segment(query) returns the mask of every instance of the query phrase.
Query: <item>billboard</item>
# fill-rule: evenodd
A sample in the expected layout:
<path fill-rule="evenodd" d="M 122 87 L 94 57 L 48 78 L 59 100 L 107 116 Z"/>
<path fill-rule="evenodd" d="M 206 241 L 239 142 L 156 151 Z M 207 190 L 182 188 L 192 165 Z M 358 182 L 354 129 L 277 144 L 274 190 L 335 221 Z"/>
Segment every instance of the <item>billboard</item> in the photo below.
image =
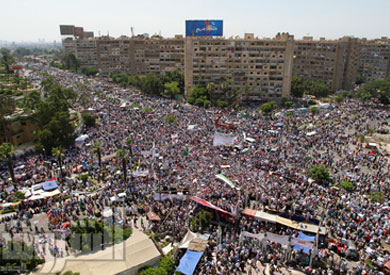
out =
<path fill-rule="evenodd" d="M 223 34 L 223 21 L 221 20 L 186 20 L 186 36 L 222 36 Z"/>
<path fill-rule="evenodd" d="M 84 31 L 83 27 L 74 27 L 74 36 L 81 37 L 83 37 L 84 33 Z"/>
<path fill-rule="evenodd" d="M 60 34 L 63 35 L 73 35 L 74 33 L 74 25 L 60 25 Z"/>
<path fill-rule="evenodd" d="M 93 38 L 94 36 L 94 32 L 90 31 L 85 31 L 84 34 L 84 38 Z"/>

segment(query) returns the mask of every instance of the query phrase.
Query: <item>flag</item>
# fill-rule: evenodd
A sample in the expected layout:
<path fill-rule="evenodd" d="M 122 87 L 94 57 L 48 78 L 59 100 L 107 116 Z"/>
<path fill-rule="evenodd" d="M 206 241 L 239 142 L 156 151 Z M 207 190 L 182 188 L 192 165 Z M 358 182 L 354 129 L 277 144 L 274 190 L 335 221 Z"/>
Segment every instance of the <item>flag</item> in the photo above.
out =
<path fill-rule="evenodd" d="M 239 190 L 239 188 L 235 186 L 235 185 L 232 181 L 222 174 L 218 174 L 217 176 L 216 174 L 216 178 L 217 178 L 223 181 L 231 187 L 237 189 L 235 190 Z"/>

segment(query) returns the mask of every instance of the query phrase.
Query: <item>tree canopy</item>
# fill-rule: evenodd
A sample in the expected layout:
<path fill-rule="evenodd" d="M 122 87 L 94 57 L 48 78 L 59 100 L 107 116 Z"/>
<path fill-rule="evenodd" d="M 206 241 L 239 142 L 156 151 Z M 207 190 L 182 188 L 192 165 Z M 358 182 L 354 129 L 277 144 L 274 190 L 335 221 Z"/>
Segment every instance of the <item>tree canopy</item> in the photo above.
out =
<path fill-rule="evenodd" d="M 321 164 L 319 165 L 312 165 L 307 173 L 309 177 L 316 181 L 320 183 L 325 183 L 325 182 L 330 180 L 331 179 L 329 171 L 329 169 L 325 166 Z"/>
<path fill-rule="evenodd" d="M 331 94 L 332 92 L 327 85 L 321 82 L 322 81 L 304 80 L 304 79 L 300 77 L 294 76 L 293 78 L 292 76 L 291 89 L 291 93 L 293 97 L 301 97 L 304 95 L 312 95 L 318 97 L 325 97 Z"/>
<path fill-rule="evenodd" d="M 377 99 L 380 102 L 386 105 L 390 103 L 390 78 L 387 78 L 383 80 L 376 80 L 369 82 L 366 83 L 361 86 L 357 92 L 356 95 L 359 99 L 363 101 L 367 101 L 373 98 Z"/>
<path fill-rule="evenodd" d="M 271 101 L 266 103 L 265 103 L 260 106 L 259 110 L 263 113 L 267 114 L 270 113 L 278 108 L 278 106 L 275 102 Z"/>

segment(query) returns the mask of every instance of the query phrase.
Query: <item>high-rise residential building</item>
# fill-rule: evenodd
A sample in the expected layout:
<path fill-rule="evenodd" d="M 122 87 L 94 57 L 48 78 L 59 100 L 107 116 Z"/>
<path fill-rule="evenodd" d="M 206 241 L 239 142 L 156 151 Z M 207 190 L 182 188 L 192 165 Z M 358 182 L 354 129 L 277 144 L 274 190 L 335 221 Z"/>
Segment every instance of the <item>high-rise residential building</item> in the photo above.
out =
<path fill-rule="evenodd" d="M 311 37 L 305 37 L 300 40 L 294 40 L 293 36 L 287 33 L 277 34 L 273 39 L 263 39 L 255 38 L 253 34 L 249 33 L 241 37 L 230 38 L 216 37 L 185 37 L 178 35 L 172 38 L 163 38 L 157 35 L 151 36 L 141 35 L 130 37 L 123 36 L 116 38 L 106 36 L 96 37 L 86 35 L 64 38 L 63 43 L 64 49 L 75 54 L 83 66 L 97 67 L 102 75 L 107 75 L 111 72 L 122 72 L 134 75 L 153 73 L 160 76 L 167 72 L 177 70 L 184 73 L 186 93 L 193 87 L 213 82 L 217 86 L 216 94 L 223 92 L 222 85 L 227 82 L 232 88 L 244 90 L 247 98 L 252 99 L 276 99 L 290 96 L 290 90 L 292 75 L 325 83 L 331 90 L 336 91 L 343 89 L 352 90 L 355 86 L 356 77 L 359 71 L 365 81 L 383 79 L 390 76 L 390 40 L 386 38 L 374 40 L 359 39 L 351 37 L 344 37 L 337 40 L 327 40 L 323 37 L 316 41 Z M 74 26 L 62 26 L 62 31 L 66 34 L 71 33 Z"/>
<path fill-rule="evenodd" d="M 182 73 L 184 65 L 184 40 L 182 36 L 177 36 L 173 38 L 164 39 L 159 36 L 152 36 L 151 38 L 140 36 L 131 38 L 122 36 L 116 39 L 109 37 L 102 37 L 95 39 L 96 41 L 98 68 L 102 74 L 107 74 L 111 72 L 123 72 L 136 75 L 139 74 L 153 73 L 159 75 L 169 71 L 180 70 Z"/>
<path fill-rule="evenodd" d="M 238 89 L 243 87 L 247 87 L 246 96 L 253 99 L 260 98 L 274 98 L 289 97 L 291 83 L 293 52 L 294 45 L 293 36 L 286 34 L 278 34 L 274 39 L 261 39 L 255 38 L 253 34 L 245 34 L 243 38 L 236 37 L 228 39 L 221 38 L 187 37 L 185 41 L 185 85 L 187 93 L 193 87 L 197 85 L 205 85 L 210 82 L 216 83 L 217 88 L 220 92 L 222 83 L 231 80 L 232 87 Z"/>
<path fill-rule="evenodd" d="M 390 39 L 386 37 L 382 37 L 381 39 L 372 40 L 362 39 L 361 42 L 361 46 L 359 62 L 358 71 L 362 77 L 364 82 L 383 79 L 389 77 L 390 77 Z"/>
<path fill-rule="evenodd" d="M 338 40 L 326 40 L 324 37 L 319 40 L 315 40 L 311 37 L 305 37 L 301 40 L 296 40 L 295 45 L 293 74 L 302 78 L 316 81 L 320 81 L 327 85 L 329 88 L 335 91 L 342 89 L 352 89 L 354 84 L 357 72 L 357 66 L 359 55 L 359 44 L 357 39 L 348 37 L 344 37 Z"/>

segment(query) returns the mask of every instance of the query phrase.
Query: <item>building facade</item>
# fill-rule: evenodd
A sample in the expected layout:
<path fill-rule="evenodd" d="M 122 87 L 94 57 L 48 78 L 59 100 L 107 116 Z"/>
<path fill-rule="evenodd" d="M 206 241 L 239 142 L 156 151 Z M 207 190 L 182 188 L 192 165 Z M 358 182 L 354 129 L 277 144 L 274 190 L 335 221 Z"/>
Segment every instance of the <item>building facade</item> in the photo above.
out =
<path fill-rule="evenodd" d="M 252 99 L 264 98 L 273 99 L 290 96 L 290 89 L 292 76 L 298 76 L 306 79 L 324 82 L 332 91 L 345 90 L 352 90 L 355 86 L 356 78 L 359 72 L 365 81 L 383 79 L 390 76 L 390 40 L 386 38 L 375 40 L 358 39 L 351 37 L 344 37 L 337 40 L 327 40 L 323 38 L 315 40 L 311 37 L 305 37 L 299 41 L 287 33 L 277 34 L 273 39 L 259 39 L 249 32 L 242 37 L 229 38 L 217 37 L 185 37 L 178 35 L 172 38 L 163 38 L 157 35 L 150 37 L 142 35 L 130 37 L 123 36 L 116 38 L 105 36 L 100 37 L 64 38 L 63 43 L 64 50 L 74 53 L 83 66 L 97 67 L 102 75 L 107 75 L 111 72 L 122 72 L 134 75 L 140 75 L 151 73 L 158 75 L 177 70 L 184 73 L 186 92 L 197 85 L 206 85 L 212 81 L 217 87 L 216 93 L 222 93 L 222 84 L 228 82 L 233 88 L 245 90 L 247 98 Z"/>
<path fill-rule="evenodd" d="M 238 89 L 246 87 L 246 97 L 250 99 L 267 98 L 274 98 L 289 97 L 291 83 L 293 52 L 294 44 L 293 37 L 287 34 L 279 35 L 272 39 L 262 39 L 254 38 L 254 34 L 245 34 L 243 39 L 238 37 L 229 39 L 217 38 L 211 38 L 187 37 L 185 43 L 185 85 L 187 93 L 193 87 L 197 85 L 206 85 L 211 82 L 216 83 L 217 90 L 221 91 L 223 83 L 230 80 L 232 87 Z"/>
<path fill-rule="evenodd" d="M 295 46 L 293 72 L 294 76 L 296 76 L 315 81 L 321 81 L 334 91 L 344 89 L 348 90 L 353 89 L 356 77 L 360 50 L 359 42 L 356 38 L 344 37 L 338 40 L 326 40 L 324 37 L 319 40 L 315 40 L 311 37 L 305 37 L 301 40 L 295 41 Z"/>
<path fill-rule="evenodd" d="M 358 72 L 362 77 L 364 82 L 388 78 L 386 77 L 390 77 L 390 40 L 386 37 L 380 38 L 382 39 L 372 40 L 362 39 L 361 42 L 360 59 L 359 57 Z"/>

